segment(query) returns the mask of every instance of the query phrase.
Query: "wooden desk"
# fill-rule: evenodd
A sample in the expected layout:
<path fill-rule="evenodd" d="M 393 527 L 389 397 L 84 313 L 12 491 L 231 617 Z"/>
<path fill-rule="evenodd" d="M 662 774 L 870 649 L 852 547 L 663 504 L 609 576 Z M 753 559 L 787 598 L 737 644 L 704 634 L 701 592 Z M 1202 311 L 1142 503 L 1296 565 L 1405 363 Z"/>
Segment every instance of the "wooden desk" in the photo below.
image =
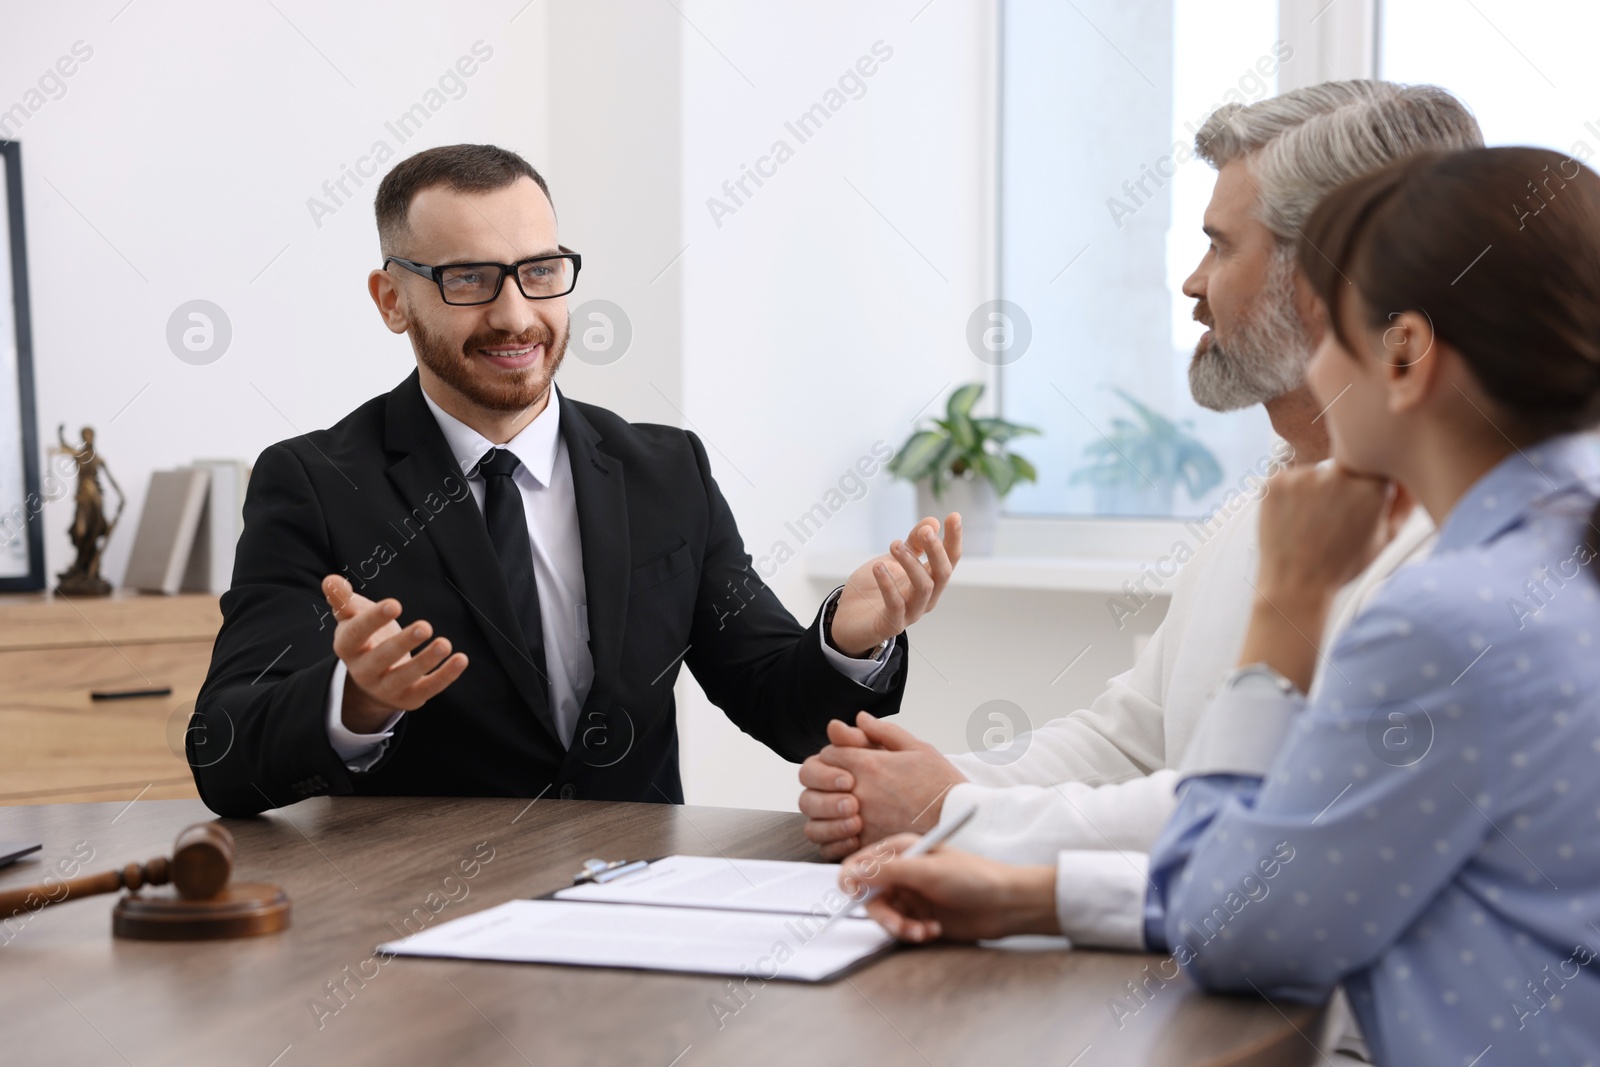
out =
<path fill-rule="evenodd" d="M 1160 957 L 1083 951 L 1017 951 L 951 946 L 905 949 L 827 986 L 753 982 L 744 1007 L 730 996 L 728 979 L 628 971 L 397 958 L 377 963 L 372 952 L 409 915 L 427 916 L 431 893 L 439 923 L 504 901 L 558 889 L 589 856 L 651 856 L 674 853 L 798 859 L 811 856 L 798 815 L 728 809 L 572 801 L 318 798 L 250 820 L 225 820 L 238 841 L 240 879 L 279 882 L 293 898 L 293 926 L 282 934 L 232 942 L 150 943 L 111 938 L 108 895 L 34 913 L 0 940 L 0 997 L 6 1020 L 0 1047 L 19 1062 L 162 1063 L 288 1067 L 310 1064 L 618 1064 L 690 1067 L 713 1064 L 1032 1065 L 1300 1064 L 1313 1062 L 1320 1012 L 1306 1007 L 1201 995 L 1181 979 L 1154 990 L 1147 1004 L 1117 1025 L 1109 1005 L 1160 963 Z M 32 882 L 77 848 L 94 848 L 91 870 L 166 853 L 179 829 L 209 815 L 198 801 L 137 802 L 0 808 L 0 837 L 45 840 L 44 856 L 0 871 L 0 888 Z M 459 865 L 476 854 L 491 857 L 466 878 Z M 737 1013 L 717 1019 L 715 1000 Z"/>

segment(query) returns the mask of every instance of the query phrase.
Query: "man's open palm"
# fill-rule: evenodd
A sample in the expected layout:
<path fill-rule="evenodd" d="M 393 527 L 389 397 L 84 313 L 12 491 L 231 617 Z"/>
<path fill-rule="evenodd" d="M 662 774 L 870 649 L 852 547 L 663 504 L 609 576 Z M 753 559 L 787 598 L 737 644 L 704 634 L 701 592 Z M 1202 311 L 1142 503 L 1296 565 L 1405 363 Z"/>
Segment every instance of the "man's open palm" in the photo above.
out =
<path fill-rule="evenodd" d="M 429 641 L 432 625 L 421 619 L 402 627 L 397 621 L 402 609 L 400 603 L 392 598 L 376 602 L 355 592 L 348 580 L 338 575 L 328 575 L 321 585 L 337 621 L 333 642 L 334 651 L 348 670 L 340 712 L 345 727 L 359 734 L 375 732 L 394 712 L 415 710 L 456 680 L 468 665 L 465 653 L 451 653 L 450 641 L 442 636 Z"/>

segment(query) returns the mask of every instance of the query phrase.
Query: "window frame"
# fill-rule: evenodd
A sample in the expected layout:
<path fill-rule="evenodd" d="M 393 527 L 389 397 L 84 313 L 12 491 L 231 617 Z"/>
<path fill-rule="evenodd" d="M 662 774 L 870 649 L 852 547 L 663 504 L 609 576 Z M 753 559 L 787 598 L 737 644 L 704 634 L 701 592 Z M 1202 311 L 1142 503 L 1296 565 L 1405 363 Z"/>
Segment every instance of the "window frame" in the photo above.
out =
<path fill-rule="evenodd" d="M 1380 0 L 1279 0 L 1279 38 L 1290 45 L 1296 60 L 1279 68 L 1279 92 L 1334 79 L 1375 77 L 1379 52 Z M 995 554 L 1010 557 L 1147 561 L 1160 558 L 1188 536 L 1186 529 L 1198 519 L 1158 519 L 1105 516 L 1015 515 L 1007 513 L 1002 502 Z M 979 157 L 989 161 L 985 181 L 987 192 L 984 278 L 988 292 L 1000 293 L 1002 116 L 1004 107 L 1002 61 L 1005 36 L 1005 0 L 990 0 L 990 36 L 987 44 L 986 140 Z M 988 386 L 978 407 L 983 415 L 1001 415 L 1005 412 L 1006 373 L 1001 365 L 983 364 L 977 377 Z"/>

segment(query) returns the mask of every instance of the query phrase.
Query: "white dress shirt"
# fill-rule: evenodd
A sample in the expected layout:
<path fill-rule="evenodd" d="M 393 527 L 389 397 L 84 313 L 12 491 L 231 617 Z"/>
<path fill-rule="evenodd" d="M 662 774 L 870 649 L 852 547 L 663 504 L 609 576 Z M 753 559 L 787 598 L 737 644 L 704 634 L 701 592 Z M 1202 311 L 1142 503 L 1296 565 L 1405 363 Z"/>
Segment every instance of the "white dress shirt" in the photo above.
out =
<path fill-rule="evenodd" d="M 1057 911 L 1064 935 L 1080 945 L 1142 950 L 1147 855 L 1176 806 L 1177 768 L 1217 685 L 1238 660 L 1252 609 L 1258 560 L 1258 503 L 1241 509 L 1199 549 L 1179 573 L 1167 615 L 1130 671 L 1114 678 L 1091 706 L 1033 730 L 1021 758 L 999 766 L 970 753 L 949 757 L 970 782 L 952 788 L 943 805 L 942 819 L 953 819 L 973 805 L 977 814 L 949 843 L 954 847 L 1011 863 L 1057 865 Z M 1325 649 L 1394 569 L 1430 550 L 1434 527 L 1419 507 L 1393 543 L 1336 600 L 1323 641 Z"/>
<path fill-rule="evenodd" d="M 563 743 L 570 746 L 579 714 L 592 686 L 595 671 L 589 645 L 582 547 L 570 461 L 565 443 L 559 432 L 559 392 L 552 387 L 546 408 L 507 444 L 497 446 L 441 408 L 424 388 L 423 395 L 467 481 L 481 516 L 484 512 L 485 480 L 475 469 L 489 449 L 501 446 L 514 454 L 521 464 L 512 476 L 524 503 L 531 544 L 546 656 L 547 698 Z M 341 660 L 332 674 L 327 699 L 327 733 L 332 747 L 352 772 L 367 771 L 378 761 L 403 711 L 393 714 L 375 734 L 357 734 L 342 723 L 342 696 L 348 669 Z M 824 657 L 844 675 L 866 686 L 890 661 L 887 643 L 873 659 L 852 659 L 822 642 Z"/>

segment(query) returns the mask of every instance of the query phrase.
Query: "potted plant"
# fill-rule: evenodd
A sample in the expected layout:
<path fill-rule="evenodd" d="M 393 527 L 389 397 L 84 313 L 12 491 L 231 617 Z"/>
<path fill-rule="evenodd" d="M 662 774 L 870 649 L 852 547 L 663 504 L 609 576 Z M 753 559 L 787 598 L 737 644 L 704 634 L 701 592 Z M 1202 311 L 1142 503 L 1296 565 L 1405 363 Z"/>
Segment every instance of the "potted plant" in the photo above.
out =
<path fill-rule="evenodd" d="M 1094 489 L 1096 512 L 1102 515 L 1139 516 L 1170 516 L 1174 510 L 1174 490 L 1182 483 L 1192 500 L 1198 500 L 1222 480 L 1222 469 L 1213 452 L 1187 430 L 1193 425 L 1186 420 L 1182 425 L 1160 414 L 1119 388 L 1112 390 L 1133 409 L 1139 422 L 1120 416 L 1113 420 L 1110 433 L 1085 447 L 1084 455 L 1090 462 L 1070 475 L 1069 484 L 1090 484 Z"/>
<path fill-rule="evenodd" d="M 980 382 L 960 386 L 949 398 L 945 417 L 913 432 L 888 465 L 892 474 L 917 485 L 919 515 L 939 515 L 952 509 L 962 515 L 963 551 L 975 555 L 992 554 L 998 524 L 999 502 L 1019 481 L 1036 482 L 1037 471 L 1028 460 L 1008 450 L 1007 443 L 1017 436 L 1039 433 L 1035 428 L 1018 425 L 997 417 L 974 417 L 970 412 L 986 387 Z"/>

